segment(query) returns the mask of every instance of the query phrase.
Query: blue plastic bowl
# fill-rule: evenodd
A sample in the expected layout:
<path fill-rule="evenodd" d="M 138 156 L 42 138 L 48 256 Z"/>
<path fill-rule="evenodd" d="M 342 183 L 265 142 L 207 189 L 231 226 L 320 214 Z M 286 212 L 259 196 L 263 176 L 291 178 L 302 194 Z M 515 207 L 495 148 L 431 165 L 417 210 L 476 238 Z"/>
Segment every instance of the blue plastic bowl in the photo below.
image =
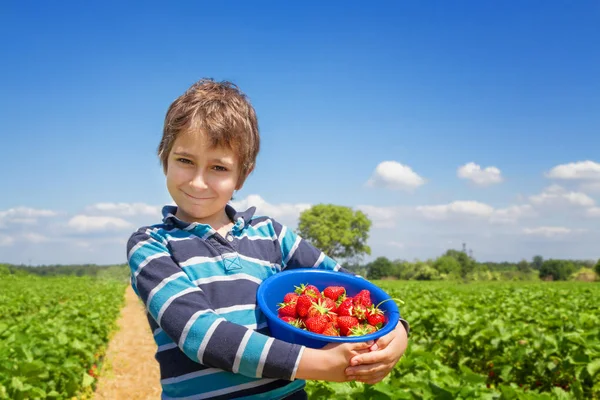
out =
<path fill-rule="evenodd" d="M 366 289 L 370 291 L 372 301 L 375 305 L 391 297 L 378 287 L 365 279 L 344 273 L 307 268 L 301 268 L 277 273 L 262 282 L 259 286 L 257 293 L 257 299 L 259 307 L 266 316 L 269 329 L 272 337 L 291 343 L 299 344 L 312 348 L 321 348 L 330 343 L 364 342 L 374 340 L 391 332 L 397 325 L 400 315 L 398 308 L 393 300 L 383 303 L 380 307 L 384 312 L 386 319 L 385 325 L 379 331 L 363 336 L 334 337 L 314 333 L 296 328 L 278 318 L 278 304 L 282 302 L 285 294 L 294 291 L 295 287 L 301 284 L 312 284 L 322 291 L 328 286 L 337 285 L 345 287 L 348 296 L 354 296 L 361 290 Z"/>

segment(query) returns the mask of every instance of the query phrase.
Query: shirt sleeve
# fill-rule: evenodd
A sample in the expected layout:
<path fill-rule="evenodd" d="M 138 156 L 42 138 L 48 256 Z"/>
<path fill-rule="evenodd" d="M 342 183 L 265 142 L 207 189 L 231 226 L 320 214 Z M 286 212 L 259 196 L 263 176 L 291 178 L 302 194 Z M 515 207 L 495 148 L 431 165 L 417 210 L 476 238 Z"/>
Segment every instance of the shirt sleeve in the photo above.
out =
<path fill-rule="evenodd" d="M 282 255 L 282 270 L 298 268 L 315 268 L 327 270 L 337 271 L 354 275 L 352 272 L 344 268 L 338 263 L 330 257 L 307 241 L 285 226 L 274 220 L 272 221 Z"/>
<path fill-rule="evenodd" d="M 127 245 L 128 264 L 131 270 L 131 284 L 152 317 L 162 329 L 188 358 L 203 365 L 256 378 L 272 378 L 293 380 L 295 375 L 304 346 L 289 343 L 266 336 L 246 327 L 227 321 L 214 310 L 204 292 L 192 282 L 171 256 L 167 241 L 151 229 L 143 228 L 131 235 Z"/>

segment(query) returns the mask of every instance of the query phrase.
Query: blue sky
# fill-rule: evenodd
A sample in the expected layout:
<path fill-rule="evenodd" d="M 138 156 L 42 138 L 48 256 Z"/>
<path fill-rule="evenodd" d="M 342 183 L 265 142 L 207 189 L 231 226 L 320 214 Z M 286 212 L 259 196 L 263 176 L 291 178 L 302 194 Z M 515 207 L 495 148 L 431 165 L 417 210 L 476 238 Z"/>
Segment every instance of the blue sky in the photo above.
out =
<path fill-rule="evenodd" d="M 234 81 L 248 94 L 258 113 L 263 145 L 254 172 L 236 198 L 236 206 L 258 205 L 258 210 L 295 227 L 299 212 L 316 203 L 334 203 L 366 211 L 374 223 L 369 237 L 373 256 L 408 259 L 437 257 L 448 248 L 460 248 L 465 241 L 478 261 L 530 259 L 534 254 L 558 258 L 598 258 L 600 210 L 600 79 L 600 6 L 596 1 L 463 2 L 378 2 L 377 6 L 356 2 L 234 2 L 204 2 L 144 3 L 144 7 L 105 2 L 3 2 L 0 8 L 1 53 L 0 110 L 4 173 L 0 177 L 0 263 L 124 263 L 125 240 L 138 226 L 159 222 L 161 205 L 171 202 L 155 152 L 167 106 L 195 81 L 203 77 Z"/>

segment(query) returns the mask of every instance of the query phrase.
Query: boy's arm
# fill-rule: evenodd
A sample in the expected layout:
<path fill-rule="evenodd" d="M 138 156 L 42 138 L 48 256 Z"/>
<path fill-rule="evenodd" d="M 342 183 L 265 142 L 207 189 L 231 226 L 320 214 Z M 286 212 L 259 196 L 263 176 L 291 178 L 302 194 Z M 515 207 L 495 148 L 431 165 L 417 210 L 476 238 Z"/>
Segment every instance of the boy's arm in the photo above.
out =
<path fill-rule="evenodd" d="M 212 307 L 203 291 L 193 283 L 172 258 L 166 242 L 149 229 L 138 231 L 131 236 L 127 245 L 128 262 L 131 270 L 131 285 L 145 305 L 150 314 L 163 330 L 191 360 L 212 367 L 252 377 L 274 378 L 291 380 L 295 379 L 296 372 L 304 347 L 271 338 L 240 325 L 229 322 L 220 316 Z"/>
<path fill-rule="evenodd" d="M 278 240 L 282 255 L 282 270 L 298 268 L 304 268 L 309 267 L 342 272 L 355 275 L 350 271 L 345 269 L 333 259 L 285 226 L 274 220 L 272 221 L 276 236 Z"/>

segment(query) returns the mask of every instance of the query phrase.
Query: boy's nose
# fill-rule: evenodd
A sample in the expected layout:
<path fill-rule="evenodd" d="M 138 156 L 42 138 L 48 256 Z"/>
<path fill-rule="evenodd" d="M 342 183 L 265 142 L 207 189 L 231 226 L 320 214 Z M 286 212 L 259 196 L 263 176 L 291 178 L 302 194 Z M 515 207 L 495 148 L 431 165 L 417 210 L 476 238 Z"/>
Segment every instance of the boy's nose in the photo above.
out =
<path fill-rule="evenodd" d="M 191 185 L 192 186 L 198 188 L 206 188 L 207 186 L 204 178 L 202 174 L 200 173 L 199 173 L 195 175 L 194 176 L 190 183 Z"/>

